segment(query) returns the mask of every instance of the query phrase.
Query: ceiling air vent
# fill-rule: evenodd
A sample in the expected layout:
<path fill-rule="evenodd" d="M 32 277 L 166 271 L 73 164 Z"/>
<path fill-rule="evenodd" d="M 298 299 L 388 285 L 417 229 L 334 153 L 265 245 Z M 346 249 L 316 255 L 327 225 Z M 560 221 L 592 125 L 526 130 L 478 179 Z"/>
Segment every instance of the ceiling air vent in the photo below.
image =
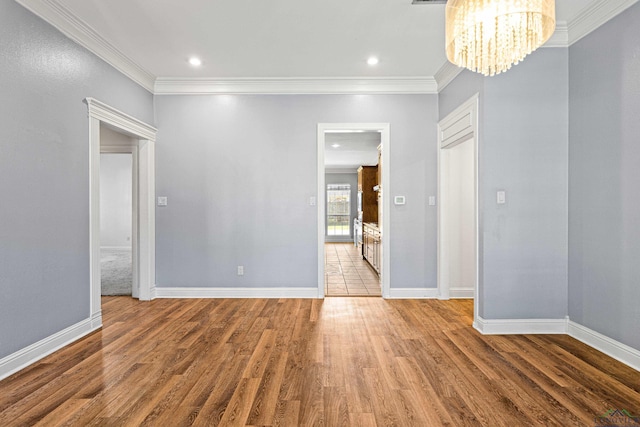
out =
<path fill-rule="evenodd" d="M 412 3 L 413 4 L 419 4 L 423 5 L 428 4 L 446 4 L 447 0 L 413 0 Z"/>

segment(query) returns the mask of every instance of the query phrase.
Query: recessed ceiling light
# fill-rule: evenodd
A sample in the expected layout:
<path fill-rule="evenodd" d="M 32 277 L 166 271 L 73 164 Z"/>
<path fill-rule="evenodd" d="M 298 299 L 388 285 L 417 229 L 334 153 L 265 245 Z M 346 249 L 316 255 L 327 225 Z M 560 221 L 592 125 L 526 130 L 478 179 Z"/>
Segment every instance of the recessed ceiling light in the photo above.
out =
<path fill-rule="evenodd" d="M 340 146 L 341 145 L 336 143 L 331 145 L 333 148 L 339 148 Z"/>
<path fill-rule="evenodd" d="M 379 59 L 377 57 L 373 56 L 372 56 L 367 59 L 367 64 L 371 66 L 377 65 L 379 63 Z"/>
<path fill-rule="evenodd" d="M 190 59 L 189 57 L 189 62 L 192 66 L 197 67 L 202 65 L 202 62 L 200 58 L 196 57 L 191 57 Z"/>

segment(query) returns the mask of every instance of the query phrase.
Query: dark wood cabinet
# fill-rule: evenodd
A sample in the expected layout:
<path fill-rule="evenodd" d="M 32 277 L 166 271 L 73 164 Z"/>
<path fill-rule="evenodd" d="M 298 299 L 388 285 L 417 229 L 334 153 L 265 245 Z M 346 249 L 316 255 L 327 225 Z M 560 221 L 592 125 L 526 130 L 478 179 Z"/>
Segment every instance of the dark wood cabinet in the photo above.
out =
<path fill-rule="evenodd" d="M 377 273 L 380 274 L 381 262 L 381 236 L 380 229 L 375 224 L 363 223 L 363 245 L 362 250 L 363 258 L 367 260 Z"/>
<path fill-rule="evenodd" d="M 361 194 L 361 200 L 360 213 L 362 214 L 361 219 L 363 223 L 367 222 L 372 223 L 378 223 L 378 199 L 377 194 L 374 188 L 378 183 L 377 174 L 378 166 L 362 166 L 358 168 L 358 190 Z"/>

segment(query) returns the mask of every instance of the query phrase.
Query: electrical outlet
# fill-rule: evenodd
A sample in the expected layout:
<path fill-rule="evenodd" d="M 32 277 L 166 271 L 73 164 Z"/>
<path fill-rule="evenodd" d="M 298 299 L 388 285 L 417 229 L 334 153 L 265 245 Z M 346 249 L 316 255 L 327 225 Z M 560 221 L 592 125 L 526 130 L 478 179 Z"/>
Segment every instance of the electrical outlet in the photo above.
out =
<path fill-rule="evenodd" d="M 237 275 L 239 276 L 243 276 L 244 274 L 244 267 L 240 265 L 238 266 L 237 267 Z"/>

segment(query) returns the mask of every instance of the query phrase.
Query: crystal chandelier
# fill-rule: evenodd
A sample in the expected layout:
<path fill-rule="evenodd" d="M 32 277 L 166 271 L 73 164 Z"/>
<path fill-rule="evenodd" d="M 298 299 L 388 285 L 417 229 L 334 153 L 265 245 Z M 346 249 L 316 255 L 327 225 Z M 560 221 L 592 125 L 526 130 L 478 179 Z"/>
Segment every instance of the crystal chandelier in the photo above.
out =
<path fill-rule="evenodd" d="M 555 0 L 448 0 L 446 8 L 446 51 L 448 60 L 461 67 L 490 76 L 506 71 L 547 41 L 555 31 Z"/>

